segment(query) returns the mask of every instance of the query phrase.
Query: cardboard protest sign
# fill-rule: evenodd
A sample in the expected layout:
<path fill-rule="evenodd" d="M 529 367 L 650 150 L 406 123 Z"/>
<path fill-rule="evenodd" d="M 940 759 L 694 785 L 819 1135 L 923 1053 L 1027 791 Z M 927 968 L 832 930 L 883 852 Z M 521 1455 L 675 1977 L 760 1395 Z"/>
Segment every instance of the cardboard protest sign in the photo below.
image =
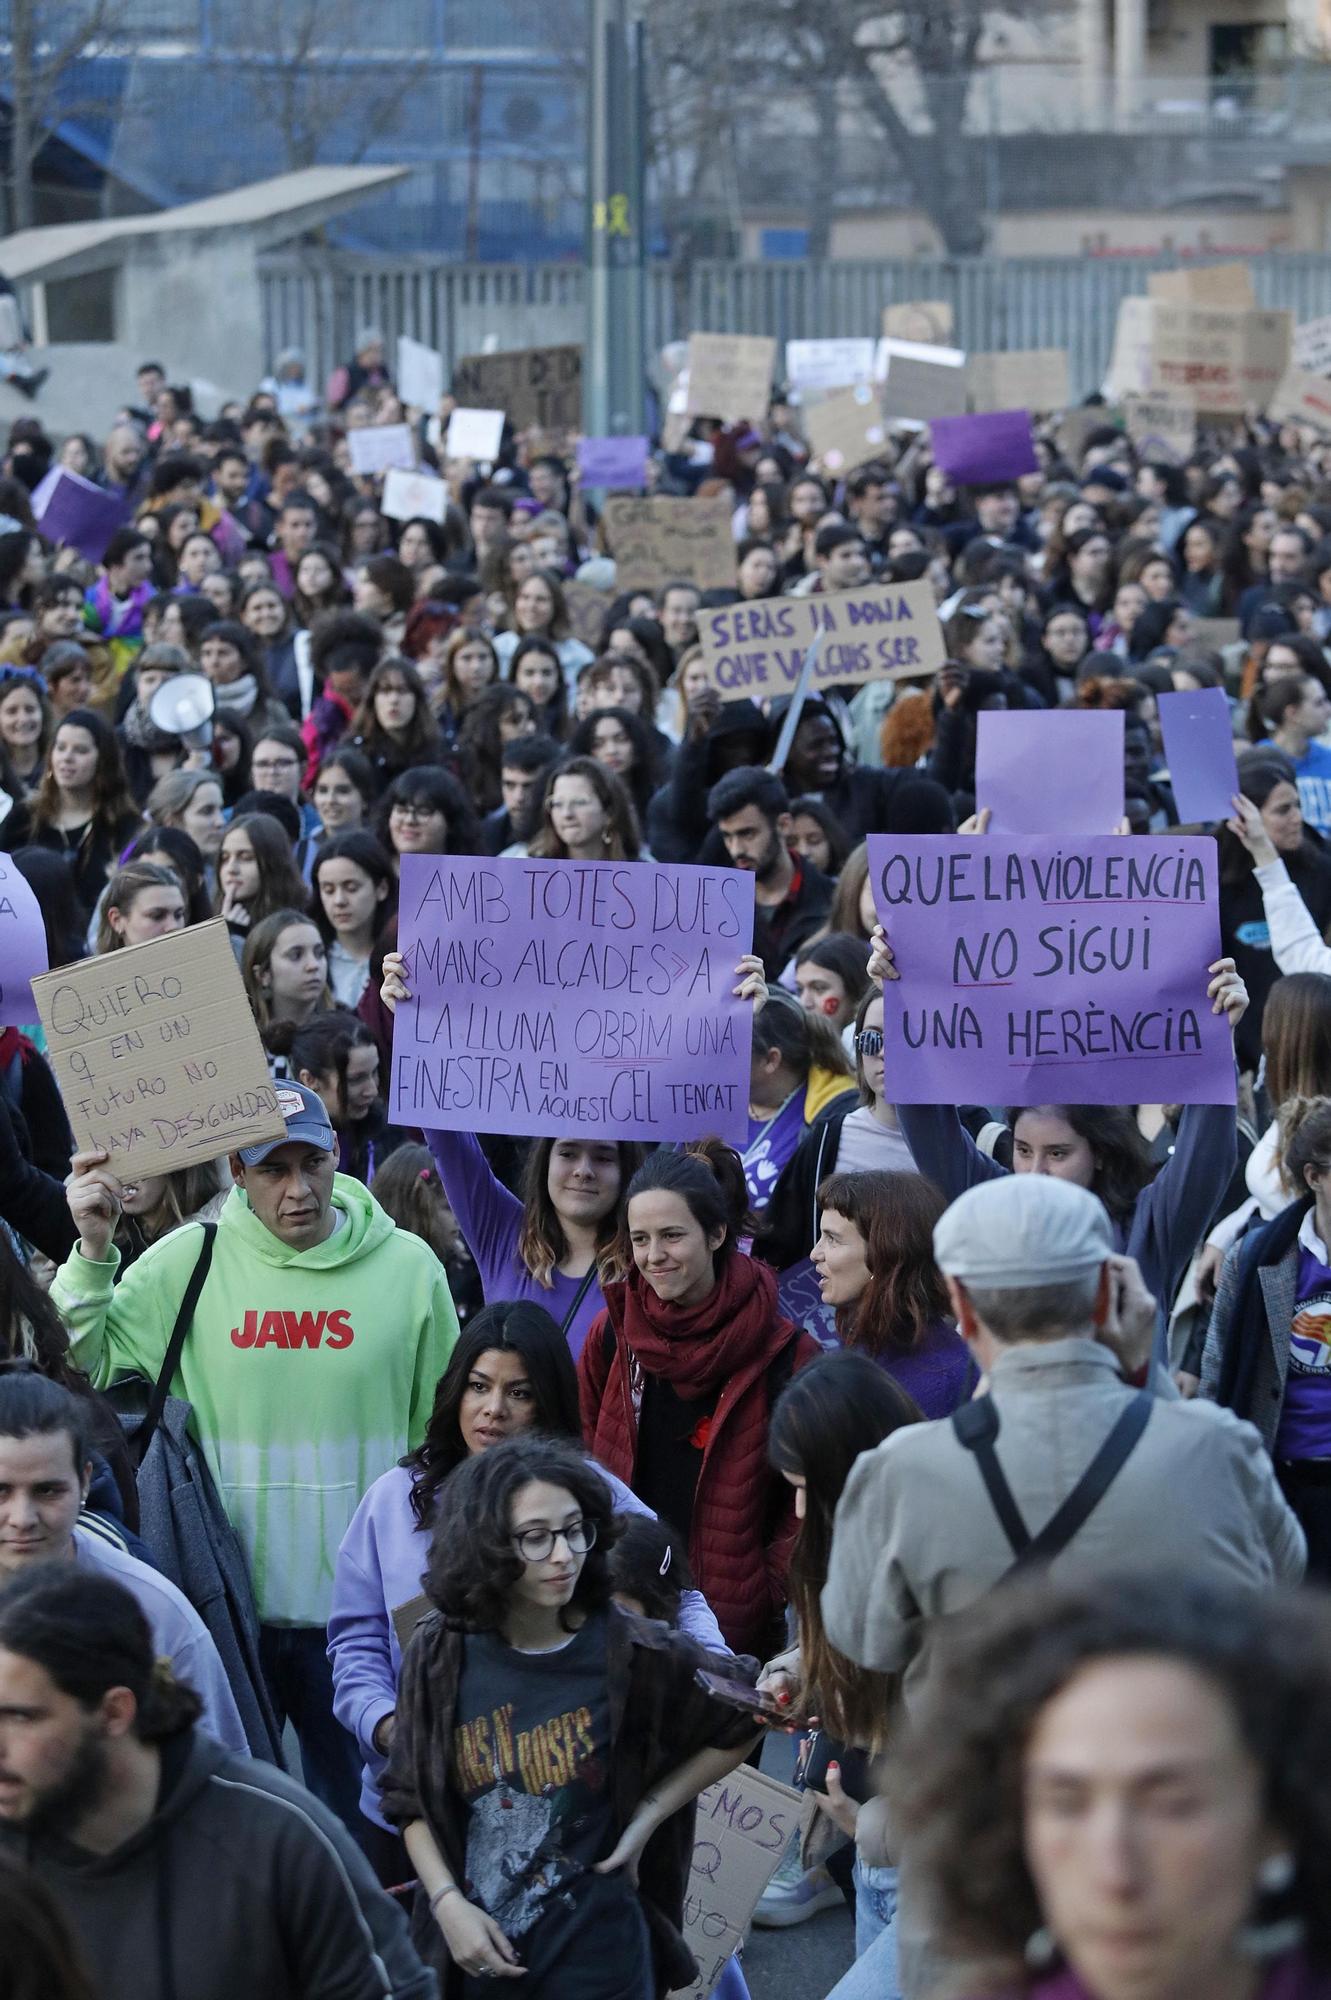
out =
<path fill-rule="evenodd" d="M 640 489 L 645 485 L 651 441 L 645 435 L 623 436 L 615 435 L 595 438 L 581 438 L 577 445 L 577 461 L 581 483 L 585 486 Z"/>
<path fill-rule="evenodd" d="M 804 427 L 813 456 L 831 473 L 839 477 L 880 454 L 888 437 L 876 390 L 865 384 L 835 393 L 808 407 L 804 413 Z"/>
<path fill-rule="evenodd" d="M 724 495 L 705 499 L 656 496 L 640 499 L 614 495 L 606 501 L 603 518 L 610 549 L 616 564 L 616 587 L 618 591 L 639 589 L 656 590 L 672 580 L 689 581 L 701 590 L 734 587 L 736 573 L 735 546 L 731 523 L 732 505 Z"/>
<path fill-rule="evenodd" d="M 401 520 L 423 518 L 442 525 L 445 519 L 449 500 L 449 490 L 445 481 L 429 473 L 408 471 L 393 466 L 386 474 L 380 506 L 383 514 L 389 518 Z"/>
<path fill-rule="evenodd" d="M 457 408 L 451 412 L 444 447 L 446 459 L 460 459 L 483 463 L 493 463 L 499 455 L 505 422 L 505 411 L 501 408 Z"/>
<path fill-rule="evenodd" d="M 1195 409 L 1189 404 L 1137 397 L 1124 397 L 1123 412 L 1127 433 L 1143 459 L 1162 459 L 1181 465 L 1196 448 L 1197 422 Z"/>
<path fill-rule="evenodd" d="M 761 421 L 767 415 L 776 356 L 776 342 L 773 337 L 712 333 L 693 333 L 689 339 L 686 414 L 715 417 L 728 424 L 744 420 Z"/>
<path fill-rule="evenodd" d="M 1231 1031 L 1206 998 L 1207 969 L 1220 951 L 1216 845 L 1206 837 L 989 836 L 868 836 L 869 868 L 878 914 L 894 947 L 900 978 L 883 989 L 886 1071 L 894 1101 L 912 1103 L 1235 1103 L 1235 1077 Z"/>
<path fill-rule="evenodd" d="M 1007 410 L 937 418 L 930 425 L 934 463 L 961 485 L 1011 480 L 1038 469 L 1030 416 L 1025 410 Z"/>
<path fill-rule="evenodd" d="M 1312 374 L 1331 375 L 1331 314 L 1297 325 L 1293 334 L 1292 362 L 1296 368 Z"/>
<path fill-rule="evenodd" d="M 706 2000 L 747 1931 L 753 1912 L 791 1837 L 815 1809 L 813 1799 L 744 1764 L 698 1796 L 690 1873 L 685 1898 L 683 1935 L 698 1965 L 698 1977 L 690 1987 L 678 1989 L 672 2000 Z"/>
<path fill-rule="evenodd" d="M 215 920 L 148 942 L 77 962 L 33 979 L 33 990 L 53 1066 L 79 1149 L 105 1148 L 112 1173 L 128 1179 L 209 1161 L 236 1149 L 283 1137 L 285 1124 L 224 922 Z"/>
<path fill-rule="evenodd" d="M 1324 375 L 1291 367 L 1285 373 L 1270 400 L 1267 413 L 1274 422 L 1292 421 L 1316 426 L 1324 430 L 1331 429 L 1331 382 Z"/>
<path fill-rule="evenodd" d="M 464 357 L 454 365 L 451 391 L 459 404 L 468 407 L 503 410 L 516 430 L 536 426 L 550 431 L 579 429 L 582 421 L 582 347 L 570 344 Z"/>
<path fill-rule="evenodd" d="M 1120 307 L 1109 379 L 1111 394 L 1165 399 L 1208 412 L 1239 412 L 1250 406 L 1265 408 L 1286 371 L 1292 346 L 1292 315 L 1285 311 L 1264 311 L 1180 303 L 1154 298 L 1124 300 Z"/>
<path fill-rule="evenodd" d="M 1068 352 L 1062 348 L 973 353 L 967 359 L 966 370 L 972 407 L 980 412 L 1021 408 L 1048 413 L 1065 409 L 1071 398 Z"/>
<path fill-rule="evenodd" d="M 1251 268 L 1247 263 L 1233 262 L 1226 264 L 1192 266 L 1148 274 L 1148 294 L 1154 298 L 1194 304 L 1252 309 L 1257 303 Z"/>
<path fill-rule="evenodd" d="M 414 435 L 408 424 L 349 428 L 346 438 L 352 473 L 362 476 L 376 476 L 394 467 L 414 471 L 417 461 Z"/>
<path fill-rule="evenodd" d="M 1169 780 L 1181 824 L 1204 824 L 1226 819 L 1232 814 L 1232 797 L 1240 791 L 1229 700 L 1221 687 L 1159 694 L 1157 700 Z"/>
<path fill-rule="evenodd" d="M 1084 407 L 1080 406 L 1062 413 L 1054 430 L 1055 441 L 1060 452 L 1075 469 L 1080 469 L 1087 442 L 1093 433 L 1105 427 L 1110 420 L 1108 411 L 1101 407 Z"/>
<path fill-rule="evenodd" d="M 433 413 L 443 395 L 445 384 L 444 362 L 441 353 L 406 335 L 400 335 L 397 344 L 397 392 L 403 404 Z"/>
<path fill-rule="evenodd" d="M 45 925 L 40 905 L 31 886 L 15 866 L 9 853 L 0 852 L 0 1025 L 21 1026 L 35 1022 L 38 1015 L 30 981 L 47 970 L 48 959 Z"/>
<path fill-rule="evenodd" d="M 806 652 L 818 632 L 826 634 L 813 676 L 813 691 L 830 686 L 927 675 L 941 666 L 946 655 L 932 586 L 925 581 L 875 586 L 801 598 L 777 598 L 700 610 L 696 619 L 708 681 L 728 700 L 790 694 L 798 681 Z"/>
<path fill-rule="evenodd" d="M 874 372 L 874 341 L 869 338 L 787 340 L 785 350 L 785 369 L 788 386 L 802 394 L 842 389 L 872 380 Z"/>
<path fill-rule="evenodd" d="M 33 518 L 47 540 L 77 549 L 87 560 L 98 563 L 111 539 L 128 517 L 125 502 L 118 496 L 105 491 L 87 479 L 63 467 L 52 468 L 32 494 Z"/>
<path fill-rule="evenodd" d="M 751 1042 L 749 1005 L 733 996 L 736 963 L 753 945 L 754 878 L 731 868 L 404 855 L 399 916 L 400 946 L 407 958 L 413 999 L 397 1009 L 393 1043 L 391 1117 L 415 1126 L 529 1136 L 594 1134 L 607 1139 L 682 1140 L 715 1132 L 735 1143 L 747 1141 Z"/>
<path fill-rule="evenodd" d="M 960 349 L 913 342 L 886 336 L 878 342 L 875 365 L 877 377 L 883 384 L 883 409 L 889 421 L 923 424 L 934 417 L 964 413 L 967 406 L 967 382 L 964 353 Z"/>
<path fill-rule="evenodd" d="M 977 807 L 991 809 L 990 833 L 1069 835 L 1113 833 L 1124 814 L 1124 712 L 1062 710 L 981 710 L 978 716 L 975 791 Z"/>
<path fill-rule="evenodd" d="M 882 335 L 919 343 L 949 344 L 954 338 L 954 311 L 948 301 L 929 300 L 896 304 L 883 308 L 881 327 Z"/>

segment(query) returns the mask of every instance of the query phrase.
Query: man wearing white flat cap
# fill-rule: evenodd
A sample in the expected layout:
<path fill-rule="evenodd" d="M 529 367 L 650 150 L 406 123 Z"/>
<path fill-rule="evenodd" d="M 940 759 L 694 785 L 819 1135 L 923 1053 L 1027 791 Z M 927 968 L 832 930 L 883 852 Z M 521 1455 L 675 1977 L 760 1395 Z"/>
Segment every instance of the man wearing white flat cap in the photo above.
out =
<path fill-rule="evenodd" d="M 988 1383 L 988 1392 L 949 1419 L 903 1427 L 855 1464 L 839 1504 L 822 1612 L 830 1643 L 864 1667 L 917 1678 L 927 1621 L 966 1609 L 1019 1565 L 1122 1567 L 1126 1563 L 1214 1567 L 1228 1578 L 1260 1586 L 1302 1578 L 1305 1544 L 1256 1429 L 1213 1404 L 1180 1400 L 1158 1369 L 1146 1389 L 1135 1386 L 1149 1360 L 1156 1308 L 1133 1261 L 1114 1254 L 1106 1210 L 1092 1194 L 1070 1182 L 1041 1175 L 1011 1175 L 971 1188 L 947 1209 L 934 1230 L 934 1249 L 957 1323 Z"/>

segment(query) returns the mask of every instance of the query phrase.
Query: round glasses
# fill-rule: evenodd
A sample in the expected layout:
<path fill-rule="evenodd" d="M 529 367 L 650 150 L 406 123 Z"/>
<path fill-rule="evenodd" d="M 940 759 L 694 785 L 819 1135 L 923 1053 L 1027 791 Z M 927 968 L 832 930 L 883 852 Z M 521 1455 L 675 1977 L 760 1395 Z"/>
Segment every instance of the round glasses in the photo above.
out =
<path fill-rule="evenodd" d="M 883 1030 L 870 1028 L 859 1031 L 854 1035 L 854 1046 L 857 1056 L 877 1056 L 882 1054 L 884 1045 Z"/>
<path fill-rule="evenodd" d="M 594 1546 L 596 1538 L 595 1524 L 580 1519 L 557 1531 L 536 1527 L 517 1532 L 511 1538 L 518 1551 L 527 1563 L 541 1563 L 550 1557 L 558 1540 L 562 1539 L 572 1555 L 584 1555 Z"/>

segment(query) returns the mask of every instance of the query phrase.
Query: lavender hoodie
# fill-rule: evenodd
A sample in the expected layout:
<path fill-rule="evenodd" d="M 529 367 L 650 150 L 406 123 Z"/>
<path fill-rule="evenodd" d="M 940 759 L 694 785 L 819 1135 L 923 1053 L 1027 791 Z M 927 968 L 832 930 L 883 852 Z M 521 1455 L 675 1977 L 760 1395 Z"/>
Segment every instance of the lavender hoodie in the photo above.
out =
<path fill-rule="evenodd" d="M 522 1203 L 496 1178 L 477 1139 L 468 1133 L 428 1130 L 424 1134 L 439 1173 L 444 1192 L 479 1271 L 485 1302 L 526 1300 L 543 1306 L 561 1326 L 574 1304 L 583 1280 L 554 1271 L 549 1289 L 532 1276 L 517 1251 L 524 1216 Z M 574 1361 L 578 1359 L 591 1324 L 606 1304 L 599 1280 L 594 1276 L 565 1332 Z"/>
<path fill-rule="evenodd" d="M 328 1624 L 328 1652 L 334 1679 L 334 1714 L 357 1740 L 365 1761 L 362 1777 L 361 1810 L 376 1825 L 387 1827 L 378 1810 L 379 1783 L 387 1761 L 372 1746 L 374 1728 L 394 1710 L 402 1655 L 392 1623 L 392 1611 L 420 1595 L 429 1537 L 418 1528 L 410 1505 L 411 1473 L 397 1465 L 370 1485 L 341 1542 L 335 1570 L 332 1609 Z M 709 1651 L 730 1655 L 707 1601 L 696 1591 L 687 1591 L 681 1598 L 679 1628 Z M 612 1492 L 614 1511 L 654 1516 L 653 1511 L 611 1472 L 596 1466 Z"/>

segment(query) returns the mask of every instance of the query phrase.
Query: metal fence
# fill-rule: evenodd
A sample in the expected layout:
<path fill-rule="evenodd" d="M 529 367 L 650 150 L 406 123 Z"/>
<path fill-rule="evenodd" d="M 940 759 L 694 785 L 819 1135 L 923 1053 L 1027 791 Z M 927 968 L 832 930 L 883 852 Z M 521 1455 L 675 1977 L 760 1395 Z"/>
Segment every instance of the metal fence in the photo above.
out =
<path fill-rule="evenodd" d="M 1074 395 L 1081 397 L 1099 385 L 1107 364 L 1119 301 L 1144 291 L 1151 270 L 1173 268 L 1173 260 L 986 258 L 864 261 L 701 262 L 685 275 L 658 264 L 648 271 L 648 352 L 697 330 L 774 334 L 779 339 L 877 334 L 884 306 L 915 300 L 945 300 L 953 307 L 956 343 L 972 351 L 1067 348 Z M 350 355 L 356 327 L 374 324 L 393 343 L 404 332 L 440 350 L 449 361 L 492 345 L 502 350 L 581 339 L 584 271 L 577 265 L 445 266 L 425 260 L 391 263 L 335 252 L 273 253 L 263 260 L 264 327 L 270 358 L 289 345 L 303 347 L 313 380 Z M 1331 255 L 1280 253 L 1250 259 L 1260 304 L 1293 309 L 1297 322 L 1331 313 Z"/>

